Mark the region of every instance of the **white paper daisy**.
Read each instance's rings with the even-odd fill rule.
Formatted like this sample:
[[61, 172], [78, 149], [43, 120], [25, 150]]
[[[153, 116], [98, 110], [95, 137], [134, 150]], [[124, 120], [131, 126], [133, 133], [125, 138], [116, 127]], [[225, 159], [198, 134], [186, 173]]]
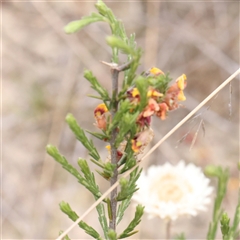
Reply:
[[139, 188], [132, 199], [145, 206], [145, 210], [149, 215], [149, 217], [153, 217], [157, 216], [163, 219], [170, 220], [176, 220], [181, 215], [189, 215], [196, 216], [197, 212], [206, 210], [206, 206], [210, 201], [210, 195], [214, 189], [209, 186], [210, 179], [206, 178], [200, 168], [192, 164], [185, 165], [184, 161], [180, 161], [175, 167], [168, 162], [161, 166], [151, 166], [146, 173], [143, 171], [137, 183]]

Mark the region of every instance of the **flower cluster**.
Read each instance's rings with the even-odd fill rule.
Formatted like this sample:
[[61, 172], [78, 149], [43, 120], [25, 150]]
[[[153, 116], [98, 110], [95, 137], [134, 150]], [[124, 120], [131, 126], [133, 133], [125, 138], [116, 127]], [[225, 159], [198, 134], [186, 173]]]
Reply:
[[162, 166], [151, 166], [146, 173], [144, 170], [137, 182], [139, 189], [135, 194], [133, 198], [135, 201], [145, 206], [145, 210], [149, 215], [149, 217], [159, 217], [166, 220], [176, 220], [181, 215], [189, 215], [196, 216], [197, 212], [206, 210], [206, 206], [210, 201], [210, 196], [213, 191], [213, 188], [209, 186], [210, 179], [206, 178], [200, 168], [192, 164], [185, 165], [184, 161], [180, 161], [175, 167], [169, 163], [166, 163]]
[[[135, 153], [140, 153], [148, 143], [152, 140], [153, 132], [150, 127], [151, 121], [151, 117], [155, 115], [161, 119], [161, 120], [165, 120], [168, 112], [176, 109], [180, 106], [179, 102], [186, 100], [183, 91], [187, 84], [186, 79], [186, 75], [182, 74], [170, 87], [161, 92], [160, 88], [150, 82], [147, 89], [147, 103], [145, 107], [139, 114], [136, 120], [136, 124], [138, 128], [137, 134], [131, 139], [132, 149]], [[109, 113], [106, 105], [103, 103], [97, 106], [94, 112], [96, 122], [95, 124], [98, 128], [102, 130], [106, 130], [108, 124], [111, 118], [106, 116], [110, 114]], [[125, 98], [129, 101], [132, 107], [130, 111], [134, 112], [140, 104], [141, 100], [141, 95], [139, 89], [135, 86], [133, 86], [127, 90]], [[144, 73], [143, 76], [146, 77], [146, 81], [150, 80], [154, 80], [161, 76], [165, 77], [165, 73], [159, 69], [154, 67]]]
[[[165, 120], [168, 111], [174, 110], [179, 107], [179, 101], [186, 101], [183, 91], [187, 85], [186, 76], [187, 75], [183, 74], [177, 78], [176, 82], [170, 86], [167, 90], [165, 94], [162, 93], [150, 86], [147, 93], [148, 100], [148, 104], [144, 110], [139, 116], [137, 122], [141, 126], [150, 126], [150, 117], [154, 115], [158, 116], [160, 119]], [[140, 103], [140, 96], [139, 92], [137, 88], [133, 88], [127, 92], [130, 100], [134, 104]], [[166, 75], [159, 69], [154, 67], [149, 70], [146, 75], [148, 77], [154, 77], [161, 75]]]

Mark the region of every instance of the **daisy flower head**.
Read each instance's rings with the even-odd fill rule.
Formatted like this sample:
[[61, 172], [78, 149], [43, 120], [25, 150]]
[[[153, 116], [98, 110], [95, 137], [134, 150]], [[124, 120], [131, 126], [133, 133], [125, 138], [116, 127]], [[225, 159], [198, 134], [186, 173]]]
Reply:
[[135, 194], [133, 198], [135, 201], [145, 206], [145, 210], [149, 215], [150, 218], [157, 217], [168, 220], [176, 220], [179, 216], [184, 215], [196, 216], [198, 212], [206, 210], [206, 206], [210, 201], [210, 196], [213, 190], [209, 185], [210, 180], [206, 178], [201, 169], [193, 164], [185, 165], [184, 161], [180, 161], [175, 167], [168, 162], [161, 166], [150, 166], [147, 172], [143, 171], [137, 183], [139, 188], [139, 189]]

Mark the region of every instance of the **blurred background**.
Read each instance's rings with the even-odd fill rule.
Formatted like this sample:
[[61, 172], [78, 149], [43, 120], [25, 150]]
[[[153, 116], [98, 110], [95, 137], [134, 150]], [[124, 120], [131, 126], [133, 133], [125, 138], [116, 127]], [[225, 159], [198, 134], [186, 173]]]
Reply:
[[[46, 145], [50, 143], [57, 146], [62, 154], [66, 156], [69, 162], [77, 168], [77, 157], [88, 158], [87, 153], [81, 144], [77, 141], [65, 122], [66, 113], [72, 112], [82, 128], [95, 131], [93, 109], [101, 102], [86, 96], [94, 93], [89, 84], [83, 77], [83, 69], [91, 69], [105, 88], [111, 90], [111, 78], [109, 68], [99, 62], [104, 61], [111, 62], [111, 49], [105, 44], [105, 37], [111, 33], [106, 23], [96, 23], [73, 35], [66, 35], [62, 28], [69, 22], [96, 11], [92, 1], [59, 2], [55, 1], [43, 2], [32, 1], [30, 2], [2, 2], [2, 17], [3, 101], [2, 117], [3, 123], [2, 202], [2, 217], [3, 239], [53, 239], [57, 237], [60, 230], [64, 230], [72, 224], [71, 220], [59, 210], [59, 204], [62, 200], [68, 202], [80, 216], [95, 201], [90, 193], [50, 157], [45, 152]], [[154, 119], [153, 124], [155, 136], [150, 148], [207, 96], [227, 78], [239, 68], [239, 1], [226, 2], [200, 1], [185, 2], [135, 1], [124, 2], [112, 1], [106, 3], [124, 23], [128, 34], [135, 32], [137, 42], [144, 52], [138, 74], [154, 65], [170, 75], [174, 80], [183, 73], [187, 75], [188, 85], [185, 91], [187, 100], [183, 103], [184, 107], [170, 113], [166, 120]], [[237, 194], [239, 190], [239, 177], [237, 167], [239, 156], [239, 75], [201, 110], [195, 119], [186, 123], [154, 152], [142, 165], [144, 169], [153, 164], [162, 164], [166, 162], [176, 163], [181, 159], [195, 164], [203, 168], [210, 163], [229, 168], [230, 176], [227, 193], [223, 205], [232, 220], [237, 200]], [[176, 219], [172, 227], [172, 236], [185, 231], [187, 239], [205, 239], [212, 212], [212, 204], [207, 213], [200, 213], [197, 217]], [[165, 235], [165, 224], [163, 220], [156, 219], [148, 220], [146, 214], [139, 227], [140, 232], [132, 237], [136, 239], [163, 239]], [[97, 217], [96, 211], [92, 211], [84, 220], [101, 232]], [[68, 235], [73, 239], [91, 239], [82, 229], [76, 228]], [[108, 155], [105, 145], [99, 141], [94, 140], [103, 159]], [[130, 205], [126, 218], [120, 226], [122, 230], [134, 214], [134, 210]], [[109, 183], [97, 177], [102, 192], [108, 188]], [[198, 131], [196, 143], [191, 147], [192, 140]], [[205, 133], [200, 125], [203, 120]], [[216, 182], [212, 180], [211, 185], [216, 187]], [[187, 137], [181, 140], [187, 132]], [[218, 230], [218, 237], [222, 236]]]

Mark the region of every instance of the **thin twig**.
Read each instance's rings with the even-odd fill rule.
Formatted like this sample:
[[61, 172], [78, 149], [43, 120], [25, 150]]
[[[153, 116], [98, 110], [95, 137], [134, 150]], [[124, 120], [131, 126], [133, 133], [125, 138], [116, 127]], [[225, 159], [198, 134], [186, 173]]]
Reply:
[[[154, 151], [169, 137], [179, 128], [187, 121], [202, 107], [211, 99], [222, 89], [230, 82], [239, 74], [240, 74], [240, 68], [236, 71], [228, 78], [217, 88], [206, 98], [194, 109], [181, 121], [171, 130], [150, 149], [135, 166], [123, 175], [123, 178], [125, 178], [139, 166], [141, 162], [145, 159]], [[67, 234], [76, 226], [77, 226], [80, 221], [84, 219], [84, 217], [96, 207], [105, 197], [109, 195], [109, 193], [119, 185], [118, 181], [113, 185], [104, 193], [103, 193], [101, 197], [84, 212], [82, 216], [77, 219], [72, 225], [57, 238], [57, 240], [61, 240]]]
[[[195, 128], [197, 124], [196, 123], [181, 137], [182, 138], [178, 140], [177, 143], [178, 143], [175, 148], [178, 148], [181, 143], [186, 140], [186, 139], [189, 135]], [[194, 116], [191, 120], [190, 122], [189, 120], [189, 124], [192, 120], [196, 120], [196, 116]]]
[[127, 70], [130, 66], [132, 62], [132, 60], [130, 61], [125, 63], [119, 66], [118, 64], [114, 63], [110, 63], [103, 61], [100, 62], [102, 63], [110, 67], [111, 67], [112, 70], [117, 70], [119, 72]]
[[124, 71], [128, 69], [133, 61], [132, 60], [130, 61], [125, 63], [117, 67], [117, 69], [120, 73], [120, 71]]
[[170, 238], [171, 233], [170, 235], [171, 230], [171, 222], [172, 224], [171, 219], [168, 219], [166, 223], [166, 240], [169, 240]]
[[198, 127], [196, 132], [195, 133], [192, 141], [191, 144], [189, 151], [191, 151], [193, 147], [195, 144], [199, 131], [202, 125], [204, 124], [203, 119], [201, 119], [201, 120]]

